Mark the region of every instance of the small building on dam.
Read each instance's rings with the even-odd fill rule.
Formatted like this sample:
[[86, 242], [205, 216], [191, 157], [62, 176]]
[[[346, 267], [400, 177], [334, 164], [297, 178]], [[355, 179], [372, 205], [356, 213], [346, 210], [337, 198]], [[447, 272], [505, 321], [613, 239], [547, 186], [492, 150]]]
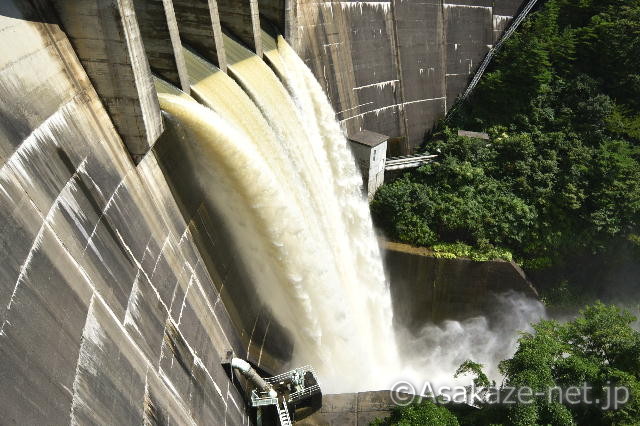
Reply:
[[[275, 100], [296, 83], [284, 77], [289, 63], [278, 56], [277, 36], [282, 36], [311, 71], [328, 97], [338, 122], [362, 152], [365, 185], [371, 195], [383, 180], [388, 138], [402, 155], [411, 155], [464, 89], [477, 66], [520, 7], [521, 0], [382, 1], [216, 0], [4, 0], [0, 1], [0, 411], [6, 424], [255, 424], [258, 416], [250, 398], [257, 385], [274, 410], [262, 414], [264, 421], [285, 422], [281, 399], [270, 400], [270, 390], [285, 388], [290, 401], [302, 404], [322, 388], [303, 361], [293, 356], [299, 333], [282, 325], [284, 317], [295, 314], [266, 303], [265, 282], [286, 274], [266, 262], [249, 265], [254, 253], [278, 251], [278, 244], [261, 245], [250, 238], [240, 242], [237, 235], [259, 235], [246, 218], [262, 215], [268, 200], [233, 191], [223, 192], [214, 184], [246, 178], [246, 170], [258, 170], [258, 155], [239, 145], [189, 145], [192, 135], [210, 135], [214, 116], [207, 116], [208, 98], [234, 104], [233, 118], [261, 130], [250, 137], [264, 142], [264, 153], [278, 150], [277, 138], [286, 133], [294, 140], [294, 127], [264, 126], [267, 106], [254, 96], [260, 86]], [[281, 199], [299, 201], [303, 190], [321, 182], [291, 182], [292, 191]], [[249, 78], [257, 66], [279, 84], [276, 91], [268, 81], [253, 85]], [[259, 174], [260, 182], [283, 182], [290, 176], [285, 171]], [[299, 216], [340, 205], [329, 198], [332, 204], [315, 203]], [[222, 152], [230, 158], [212, 166], [208, 159]], [[244, 136], [242, 129], [225, 128], [226, 136]], [[287, 95], [282, 111], [299, 105]], [[288, 372], [286, 385], [272, 377]], [[228, 201], [229, 211], [211, 207]], [[166, 111], [169, 103], [184, 116]], [[287, 209], [272, 207], [274, 217]], [[299, 156], [296, 165], [304, 165], [307, 157]], [[274, 154], [272, 164], [285, 160]]]
[[371, 199], [377, 190], [384, 182], [384, 177], [388, 136], [366, 130], [357, 132], [349, 137], [350, 147], [361, 173], [363, 182], [363, 187], [369, 199]]

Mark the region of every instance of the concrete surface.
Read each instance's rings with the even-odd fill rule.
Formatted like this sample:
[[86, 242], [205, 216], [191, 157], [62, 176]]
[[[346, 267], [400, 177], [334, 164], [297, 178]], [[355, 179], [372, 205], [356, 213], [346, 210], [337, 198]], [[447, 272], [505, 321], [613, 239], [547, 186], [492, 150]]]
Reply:
[[[60, 19], [62, 28], [55, 26], [33, 26], [48, 32], [56, 39], [63, 38], [66, 32], [75, 53], [66, 53], [70, 55], [77, 55], [115, 126], [131, 154], [139, 157], [148, 151], [163, 130], [159, 106], [136, 18], [131, 0], [89, 0], [70, 2], [63, 0], [54, 0], [50, 2], [44, 0], [15, 2], [3, 1], [3, 8], [9, 8], [6, 17], [12, 17], [11, 9], [16, 14], [15, 18], [31, 20], [35, 22], [55, 22]], [[7, 47], [15, 51], [21, 49], [12, 38]]]
[[221, 293], [221, 299], [242, 342], [243, 351], [241, 355], [261, 368], [271, 373], [279, 373], [291, 358], [293, 347], [286, 330], [281, 327], [263, 302], [259, 299], [256, 286], [261, 285], [251, 279], [237, 249], [238, 242], [234, 241], [208, 193], [212, 188], [210, 180], [203, 187], [201, 176], [209, 176], [205, 168], [220, 167], [215, 163], [199, 161], [202, 157], [197, 145], [178, 123], [174, 123], [169, 115], [165, 115], [167, 129], [154, 147], [154, 153], [158, 160], [180, 210], [190, 225], [192, 236], [206, 268], [213, 276], [216, 287]]
[[341, 121], [349, 133], [364, 129], [375, 131], [400, 139], [399, 149], [389, 147], [395, 156], [413, 153], [433, 126], [453, 104], [456, 98], [465, 88], [475, 69], [521, 5], [521, 0], [461, 0], [426, 2], [415, 0], [397, 0], [368, 2], [327, 0], [297, 0], [293, 6], [295, 21], [288, 39], [316, 76], [327, 93]]
[[218, 9], [217, 0], [173, 0], [174, 8], [182, 42], [195, 50], [201, 55], [226, 73], [226, 58]]
[[0, 20], [0, 270], [0, 408], [3, 424], [136, 424], [149, 423], [248, 424], [248, 414], [239, 391], [230, 384], [219, 357], [229, 349], [244, 357], [247, 351], [219, 295], [217, 277], [211, 276], [197, 248], [193, 230], [195, 225], [184, 220], [153, 153], [145, 156], [136, 168], [69, 43], [55, 20], [24, 18], [24, 3], [4, 0]]
[[199, 0], [192, 2], [180, 0], [134, 0], [152, 70], [168, 80], [185, 86], [180, 51], [171, 52], [171, 39], [175, 47], [179, 37], [175, 28], [175, 17], [186, 43], [224, 70], [226, 63], [220, 32], [222, 28], [262, 57], [260, 18], [268, 31], [283, 33], [312, 70], [325, 89], [341, 121], [349, 133], [364, 129], [386, 134], [399, 142], [398, 148], [391, 149], [396, 156], [413, 153], [438, 120], [443, 117], [466, 87], [477, 66], [509, 23], [521, 4], [521, 0], [439, 0], [434, 3], [427, 3], [416, 0], [351, 1], [281, 0]]
[[187, 94], [191, 90], [183, 55], [182, 45], [178, 28], [172, 0], [132, 0], [134, 5], [138, 23], [144, 46], [151, 70], [158, 76], [180, 88]]
[[322, 400], [322, 406], [320, 410], [304, 418], [296, 417], [295, 425], [306, 426], [368, 426], [374, 419], [387, 417], [396, 406], [392, 401], [390, 391], [386, 390], [376, 391], [345, 394], [335, 394], [323, 395]]
[[[222, 28], [262, 55], [258, 0], [218, 0], [219, 26], [216, 22], [215, 1], [157, 0], [129, 0], [4, 0], [0, 6], [0, 258], [0, 410], [6, 423], [35, 424], [81, 423], [118, 424], [154, 423], [249, 424], [249, 414], [239, 390], [232, 384], [220, 362], [230, 351], [253, 362], [268, 372], [278, 372], [291, 357], [291, 340], [257, 298], [222, 224], [189, 179], [194, 171], [170, 131], [151, 148], [164, 130], [150, 70], [188, 90], [179, 44], [181, 35], [203, 54], [224, 61], [220, 39]], [[325, 87], [344, 125], [353, 130], [364, 128], [397, 137], [404, 136], [403, 149], [410, 152], [446, 108], [459, 83], [448, 68], [464, 74], [501, 29], [519, 1], [501, 0], [492, 5], [428, 4], [414, 0], [370, 2], [268, 1], [263, 14], [265, 21], [277, 20]], [[468, 313], [480, 308], [481, 295], [493, 288], [487, 277], [499, 277], [506, 287], [524, 287], [526, 280], [509, 263], [489, 261], [483, 269], [466, 261], [439, 261], [401, 251], [388, 252], [392, 277], [412, 275], [412, 281], [399, 279], [392, 289], [395, 303], [411, 296], [411, 307], [404, 321], [425, 321], [423, 307], [436, 301], [447, 311], [432, 309], [429, 320], [456, 311]], [[388, 412], [390, 405], [383, 392], [327, 397], [322, 413], [333, 424], [364, 424]], [[414, 297], [416, 284], [426, 286]], [[465, 278], [478, 284], [464, 286]]]
[[521, 269], [514, 262], [498, 261], [479, 262], [464, 258], [452, 259], [440, 259], [433, 256], [427, 249], [414, 247], [403, 244], [387, 242], [384, 246], [384, 256], [390, 283], [392, 300], [394, 308], [394, 322], [411, 331], [418, 331], [427, 323], [439, 322], [445, 319], [462, 320], [478, 315], [491, 313], [495, 295], [511, 291], [521, 292], [530, 297], [537, 298], [537, 293]]
[[355, 160], [359, 167], [363, 182], [363, 188], [369, 200], [372, 200], [377, 190], [384, 182], [387, 146], [388, 142], [388, 136], [365, 130], [356, 133], [349, 136], [349, 144]]
[[218, 0], [218, 8], [221, 24], [224, 30], [251, 49], [255, 53], [261, 58], [263, 54], [258, 1], [259, 0]]

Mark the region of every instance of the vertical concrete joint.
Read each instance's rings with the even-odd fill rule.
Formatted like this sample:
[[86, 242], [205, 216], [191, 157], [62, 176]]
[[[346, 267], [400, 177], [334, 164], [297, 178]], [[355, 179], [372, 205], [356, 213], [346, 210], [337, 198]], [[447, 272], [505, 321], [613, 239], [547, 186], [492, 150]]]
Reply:
[[217, 61], [217, 65], [223, 72], [227, 72], [227, 63], [222, 34], [222, 30], [218, 8], [217, 1], [215, 0], [209, 0], [208, 4], [209, 4], [210, 17], [212, 25], [213, 30], [214, 44], [214, 48], [216, 52]]
[[145, 51], [152, 71], [160, 77], [189, 93], [190, 87], [182, 47], [172, 0], [133, 0]]
[[222, 31], [218, 9], [218, 4], [216, 0], [173, 0], [173, 5], [180, 35], [181, 40], [192, 49], [222, 70], [226, 72], [226, 56], [223, 42]]
[[253, 32], [254, 42], [254, 50], [257, 56], [261, 57], [263, 56], [262, 39], [259, 11], [258, 0], [249, 0], [250, 4], [251, 19], [251, 23]]
[[178, 27], [175, 12], [173, 5], [172, 0], [163, 0], [164, 9], [171, 42], [173, 49], [180, 85], [180, 86], [184, 92], [189, 93], [190, 91], [190, 83], [188, 75]]
[[[62, 0], [52, 0], [51, 4], [57, 13], [65, 32], [96, 91], [129, 152], [134, 159], [144, 155], [163, 132], [163, 127], [159, 105], [148, 61], [144, 51], [136, 15], [131, 0], [85, 0], [77, 2], [69, 2]], [[78, 13], [78, 8], [82, 8], [83, 13]]]
[[[405, 89], [402, 66], [401, 53], [401, 47], [398, 35], [398, 27], [397, 29], [398, 20], [396, 14], [396, 0], [390, 0], [390, 5], [392, 25], [392, 41], [394, 48], [394, 57], [398, 78], [398, 82], [400, 90], [400, 104], [403, 105], [406, 103]], [[409, 143], [409, 135], [407, 118], [405, 108], [399, 108], [400, 124], [402, 131], [401, 150], [402, 154], [411, 154], [412, 152], [411, 146]]]
[[294, 49], [298, 48], [298, 44], [297, 35], [298, 35], [296, 19], [296, 0], [284, 0], [285, 5], [284, 16], [284, 38]]

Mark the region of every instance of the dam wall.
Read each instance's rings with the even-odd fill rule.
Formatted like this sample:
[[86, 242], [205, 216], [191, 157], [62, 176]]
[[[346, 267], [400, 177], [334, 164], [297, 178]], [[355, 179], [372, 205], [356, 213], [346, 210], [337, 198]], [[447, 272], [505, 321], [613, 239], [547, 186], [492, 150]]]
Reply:
[[[120, 4], [107, 1], [93, 0], [72, 3], [62, 0], [55, 0], [51, 2], [37, 0], [33, 2], [15, 2], [9, 1], [3, 4], [3, 15], [8, 18], [24, 19], [19, 8], [31, 9], [31, 14], [37, 14], [35, 21], [59, 23], [59, 29], [63, 26], [66, 35], [89, 78], [114, 124], [118, 133], [126, 145], [130, 154], [137, 159], [142, 157], [163, 131], [158, 102], [134, 9], [130, 0], [122, 0]], [[7, 48], [17, 48], [10, 43]]]
[[131, 152], [137, 156], [145, 153], [162, 131], [149, 89], [150, 81], [141, 81], [145, 74], [138, 71], [148, 65], [154, 73], [188, 93], [190, 87], [181, 48], [182, 42], [226, 72], [226, 55], [222, 34], [223, 30], [262, 57], [262, 28], [272, 35], [282, 34], [311, 69], [330, 99], [339, 120], [349, 134], [368, 129], [391, 137], [390, 155], [411, 154], [419, 147], [438, 120], [442, 118], [463, 91], [483, 58], [508, 25], [522, 4], [522, 0], [439, 0], [431, 3], [414, 0], [364, 1], [254, 0], [84, 0], [81, 4], [88, 14], [78, 14], [75, 7], [66, 2], [55, 0], [56, 10], [89, 76]]
[[460, 0], [425, 2], [414, 0], [368, 1], [329, 1], [299, 0], [295, 3], [295, 20], [288, 39], [313, 72], [327, 93], [340, 120], [350, 133], [365, 129], [388, 135], [396, 140], [396, 146], [390, 149], [392, 155], [413, 153], [423, 141], [425, 136], [453, 104], [459, 94], [463, 92], [478, 65], [521, 6], [522, 0]]
[[[209, 164], [196, 161], [197, 155], [187, 142], [178, 125], [168, 125], [166, 130], [153, 148], [153, 152], [164, 175], [183, 218], [190, 224], [191, 234], [206, 270], [210, 272], [216, 290], [220, 292], [220, 297], [236, 330], [241, 334], [242, 351], [234, 351], [263, 370], [272, 373], [280, 372], [283, 365], [291, 359], [292, 343], [288, 333], [273, 317], [272, 313], [257, 295], [260, 282], [255, 282], [248, 272], [248, 268], [239, 255], [242, 242], [234, 240], [227, 224], [216, 209], [212, 208], [205, 194], [200, 188], [201, 177], [206, 175]], [[170, 121], [171, 117], [165, 116], [165, 121]]]
[[195, 49], [207, 60], [224, 72], [226, 72], [227, 68], [226, 56], [222, 36], [222, 29], [216, 1], [200, 0], [174, 0], [173, 3], [179, 29], [179, 34], [183, 43]]
[[[137, 59], [128, 40], [68, 38], [56, 16], [48, 15], [37, 2], [5, 1], [0, 8], [0, 207], [1, 220], [0, 309], [0, 408], [4, 422], [24, 424], [96, 423], [101, 424], [249, 424], [249, 415], [240, 388], [233, 385], [221, 363], [231, 353], [257, 362], [267, 331], [256, 311], [253, 331], [238, 330], [219, 292], [233, 272], [231, 252], [212, 263], [202, 256], [196, 239], [205, 234], [196, 218], [184, 217], [163, 174], [161, 156], [153, 150], [133, 161], [127, 135], [149, 144], [162, 129], [157, 99], [138, 90], [153, 79], [141, 56]], [[124, 60], [118, 64], [99, 62], [100, 49], [89, 49], [88, 44], [107, 46]], [[122, 22], [124, 8], [95, 9], [105, 18], [104, 24]], [[120, 131], [112, 117], [137, 120], [138, 135]], [[76, 51], [86, 55], [81, 61], [73, 47], [84, 45]], [[125, 117], [125, 111], [148, 112]], [[83, 66], [95, 77], [90, 80]], [[102, 87], [104, 98], [95, 90]]]
[[145, 51], [152, 72], [159, 77], [173, 84], [189, 94], [190, 86], [183, 54], [176, 16], [172, 1], [152, 0], [132, 0]]
[[228, 66], [223, 33], [262, 56], [262, 28], [286, 34], [328, 93], [342, 123], [350, 130], [365, 128], [393, 136], [402, 152], [411, 152], [464, 85], [448, 71], [471, 71], [518, 5], [518, 1], [480, 6], [433, 4], [410, 2], [308, 2], [288, 0], [242, 0], [79, 0], [4, 0], [0, 5], [0, 237], [2, 254], [0, 292], [1, 411], [9, 424], [108, 423], [249, 424], [243, 386], [222, 366], [231, 354], [247, 359], [266, 373], [279, 373], [291, 358], [292, 344], [285, 329], [278, 325], [255, 291], [259, 283], [252, 282], [221, 219], [203, 206], [202, 196], [190, 190], [191, 170], [160, 108], [154, 85], [154, 74], [189, 93], [194, 82], [189, 81], [182, 45], [204, 56], [224, 72]]

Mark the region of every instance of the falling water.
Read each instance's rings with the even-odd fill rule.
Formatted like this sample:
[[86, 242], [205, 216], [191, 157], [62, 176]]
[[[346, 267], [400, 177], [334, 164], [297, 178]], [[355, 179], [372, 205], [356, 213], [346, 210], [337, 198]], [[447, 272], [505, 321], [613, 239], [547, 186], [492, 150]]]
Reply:
[[323, 149], [327, 154], [331, 171], [336, 180], [333, 187], [340, 204], [340, 211], [349, 230], [351, 261], [358, 273], [357, 288], [360, 294], [367, 294], [367, 306], [364, 311], [371, 328], [378, 329], [378, 334], [372, 337], [377, 342], [389, 342], [388, 352], [382, 353], [371, 368], [386, 371], [385, 383], [388, 387], [396, 380], [406, 380], [412, 383], [418, 393], [426, 381], [438, 386], [469, 385], [469, 377], [454, 378], [455, 371], [464, 360], [471, 359], [484, 364], [490, 377], [499, 381], [500, 373], [495, 368], [498, 362], [513, 355], [516, 348], [516, 338], [521, 330], [530, 330], [530, 324], [545, 317], [544, 307], [539, 301], [528, 298], [518, 293], [495, 295], [499, 319], [492, 321], [482, 316], [476, 317], [463, 322], [449, 321], [439, 325], [426, 325], [420, 334], [411, 336], [404, 330], [392, 330], [390, 299], [384, 277], [379, 249], [375, 242], [370, 214], [366, 202], [355, 194], [359, 177], [356, 172], [342, 131], [335, 118], [335, 114], [320, 85], [312, 73], [283, 38], [279, 36], [276, 50], [265, 51], [265, 55], [284, 81], [306, 121], [305, 126], [319, 130]]
[[171, 90], [160, 87], [161, 106], [187, 129], [194, 148], [193, 161], [208, 162], [206, 176], [199, 176], [210, 200], [220, 211], [236, 240], [241, 242], [241, 256], [258, 285], [259, 296], [269, 305], [278, 321], [293, 333], [295, 345], [293, 363], [314, 363], [327, 392], [340, 392], [388, 388], [398, 359], [393, 336], [390, 297], [367, 205], [361, 194], [361, 182], [345, 138], [322, 91], [308, 70], [283, 41], [267, 55], [275, 67], [286, 67], [286, 86], [262, 60], [229, 38], [225, 38], [231, 78], [190, 51], [185, 52], [194, 100], [170, 94]]
[[[162, 108], [170, 114], [167, 125], [180, 127], [184, 133], [179, 142], [188, 148], [189, 163], [197, 172], [198, 185], [206, 201], [220, 216], [229, 232], [239, 244], [242, 260], [254, 282], [260, 299], [268, 305], [276, 319], [290, 331], [294, 340], [294, 364], [312, 363], [320, 374], [325, 392], [349, 392], [389, 388], [398, 379], [412, 381], [418, 391], [422, 380], [429, 380], [436, 384], [466, 384], [467, 379], [452, 380], [456, 368], [464, 359], [473, 359], [491, 365], [511, 355], [515, 348], [494, 343], [514, 339], [520, 329], [545, 314], [538, 302], [505, 295], [500, 327], [479, 316], [463, 323], [452, 321], [439, 325], [427, 325], [421, 335], [393, 332], [390, 294], [367, 204], [361, 194], [361, 180], [342, 130], [322, 89], [310, 71], [282, 38], [275, 40], [263, 34], [265, 57], [270, 65], [228, 37], [224, 39], [229, 61], [229, 76], [191, 51], [185, 51], [193, 98], [161, 80], [156, 81]], [[497, 371], [489, 371], [493, 378], [499, 379]], [[399, 356], [398, 344], [404, 350]]]

